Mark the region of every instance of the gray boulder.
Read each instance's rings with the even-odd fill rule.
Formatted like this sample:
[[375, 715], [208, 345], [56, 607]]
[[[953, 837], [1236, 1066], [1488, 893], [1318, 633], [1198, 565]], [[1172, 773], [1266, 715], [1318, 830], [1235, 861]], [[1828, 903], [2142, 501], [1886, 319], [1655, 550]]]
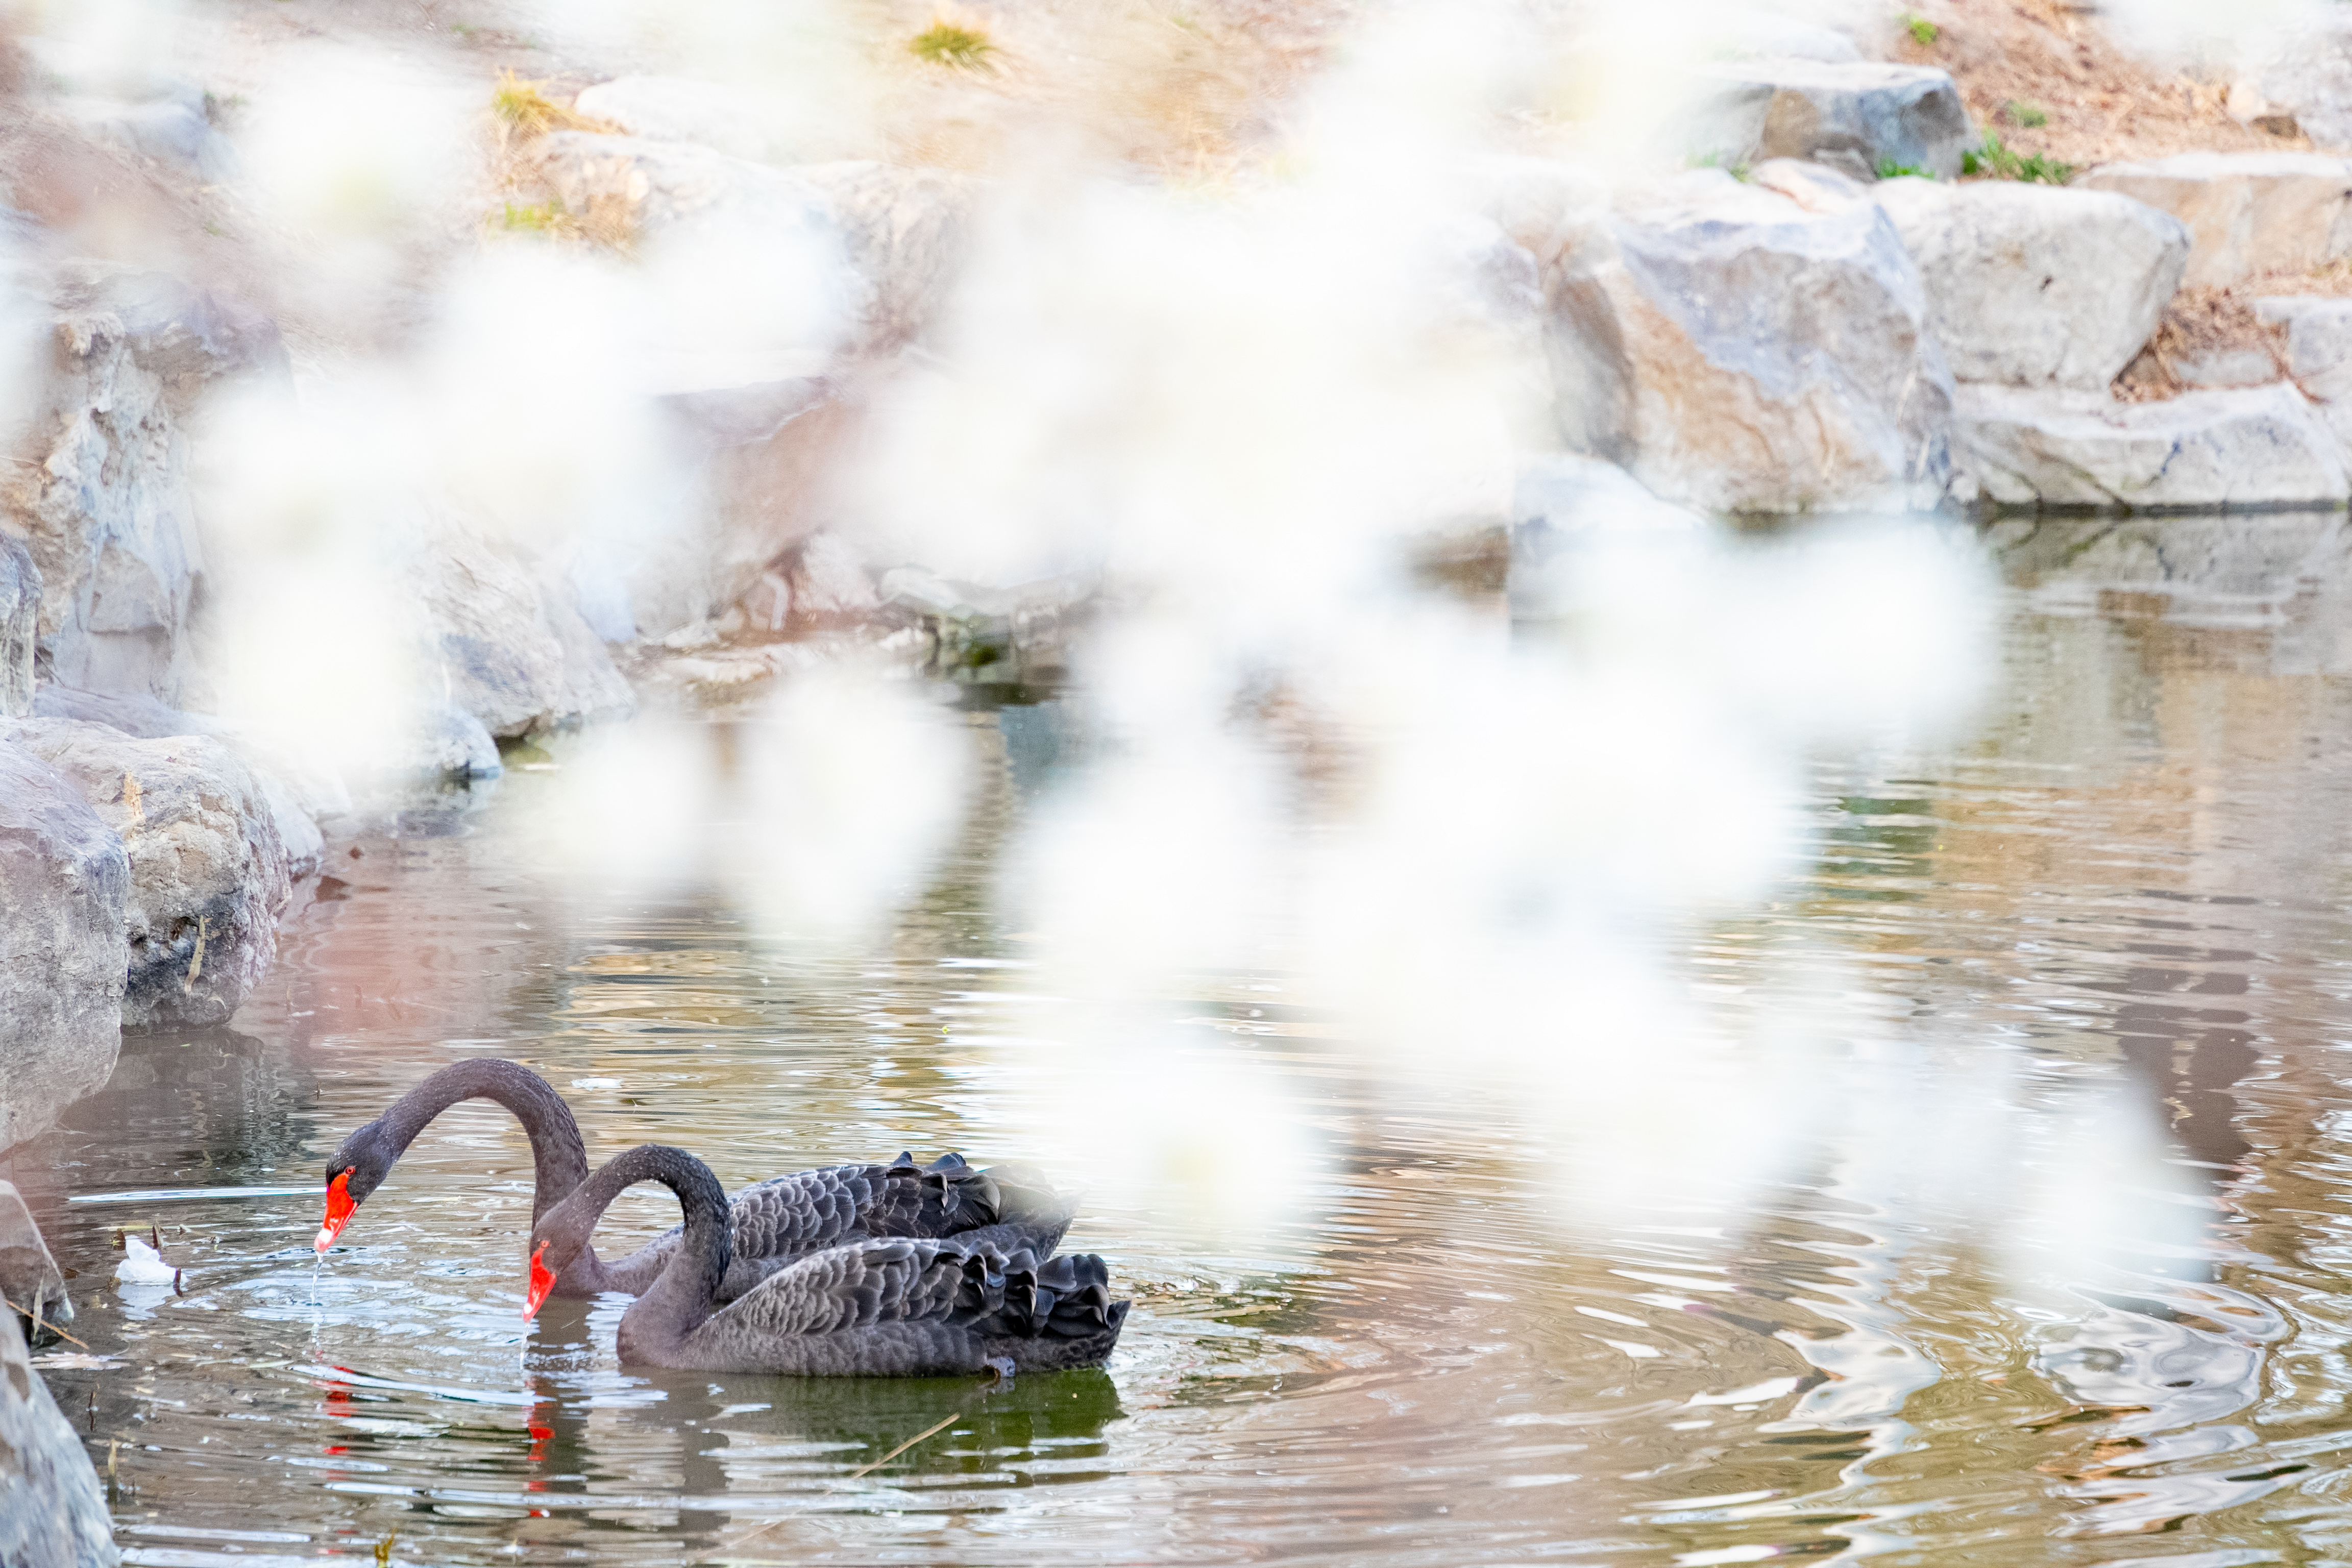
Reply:
[[204, 110], [201, 92], [191, 100], [178, 97], [129, 103], [86, 100], [71, 101], [62, 106], [92, 139], [139, 157], [148, 158], [208, 183], [227, 182], [239, 172], [234, 145], [212, 125]]
[[30, 711], [34, 700], [35, 666], [42, 578], [27, 547], [14, 535], [0, 531], [0, 717], [21, 716]]
[[2262, 273], [2306, 271], [2352, 254], [2352, 161], [2312, 153], [2191, 153], [2155, 161], [2103, 164], [2075, 178], [2075, 188], [2116, 192], [2170, 213], [2189, 227], [2194, 241], [2183, 281], [2189, 286], [2226, 286]]
[[949, 291], [970, 253], [972, 199], [971, 183], [963, 176], [934, 169], [909, 168], [863, 161], [803, 165], [793, 172], [826, 195], [849, 262], [865, 282], [866, 302], [855, 345], [859, 353], [885, 353], [922, 336], [939, 316]]
[[2257, 76], [2259, 89], [2271, 105], [2292, 115], [2299, 127], [2319, 148], [2352, 149], [2352, 23], [2332, 17], [2294, 39]]
[[67, 1104], [102, 1087], [112, 1070], [119, 1048], [127, 960], [125, 923], [131, 880], [124, 845], [70, 783], [38, 757], [0, 738], [0, 1075], [9, 1089], [0, 1099], [0, 1150], [45, 1130]]
[[444, 518], [418, 536], [412, 569], [419, 584], [430, 636], [430, 674], [454, 706], [476, 717], [492, 736], [511, 736], [629, 713], [635, 698], [601, 640], [578, 613], [565, 573], [552, 563], [531, 563]]
[[324, 842], [318, 820], [351, 811], [350, 793], [333, 771], [306, 765], [274, 748], [259, 745], [215, 718], [178, 710], [150, 697], [94, 693], [47, 684], [34, 697], [32, 715], [100, 724], [138, 739], [161, 739], [186, 735], [209, 735], [228, 742], [253, 770], [267, 796], [288, 856], [290, 874], [298, 879], [315, 873], [321, 862]]
[[822, 154], [805, 127], [778, 99], [706, 80], [655, 74], [631, 74], [592, 86], [578, 94], [573, 106], [579, 113], [608, 123], [622, 132], [646, 139], [695, 142], [737, 158], [769, 163], [788, 163]]
[[2340, 447], [2315, 410], [2292, 385], [2280, 384], [2246, 389], [2191, 392], [2168, 401], [2123, 405], [2103, 394], [1962, 385], [1954, 430], [1958, 460], [1991, 502], [2010, 506], [2067, 507], [2127, 510], [2343, 503], [2352, 493]]
[[761, 584], [778, 561], [796, 550], [822, 525], [826, 480], [856, 434], [862, 407], [824, 379], [805, 379], [681, 395], [665, 400], [681, 446], [700, 455], [702, 503], [660, 547], [635, 564], [627, 578], [639, 632], [651, 639], [667, 637], [744, 603], [756, 624], [774, 608]]
[[19, 1327], [28, 1343], [42, 1344], [58, 1338], [54, 1327], [71, 1322], [75, 1314], [63, 1271], [54, 1260], [24, 1199], [13, 1183], [0, 1179], [0, 1297], [19, 1310]]
[[274, 326], [163, 276], [83, 266], [60, 282], [47, 399], [31, 435], [28, 461], [0, 468], [0, 506], [25, 537], [40, 573], [39, 651], [47, 674], [78, 688], [178, 700], [190, 661], [190, 614], [204, 563], [190, 493], [193, 458], [184, 425], [203, 390], [215, 380], [252, 371], [283, 371], [286, 357]]
[[275, 962], [278, 921], [292, 893], [289, 860], [267, 793], [254, 774], [226, 744], [207, 735], [140, 741], [102, 726], [69, 721], [36, 719], [12, 721], [2, 731], [14, 745], [50, 764], [77, 788], [98, 817], [115, 832], [128, 856], [130, 879], [121, 927], [129, 946], [121, 1018], [125, 1026], [225, 1023]]
[[494, 778], [503, 774], [503, 766], [495, 740], [479, 718], [462, 709], [446, 705], [431, 709], [423, 719], [421, 742], [425, 772], [435, 777], [451, 780]]
[[0, 1561], [15, 1568], [112, 1568], [121, 1557], [113, 1543], [111, 1517], [101, 1485], [80, 1439], [33, 1366], [15, 1313], [0, 1313]]
[[1678, 177], [1648, 205], [1560, 224], [1558, 242], [1529, 247], [1545, 258], [1546, 333], [1559, 430], [1568, 449], [1621, 464], [1660, 498], [1702, 510], [1781, 513], [1935, 503], [1948, 484], [1951, 376], [1931, 331], [1918, 273], [1891, 219], [1839, 175], [1805, 170], [1809, 203], [1709, 170]]
[[1709, 67], [1698, 73], [1700, 100], [1684, 124], [1688, 153], [1729, 167], [1779, 158], [1814, 160], [1861, 180], [1874, 179], [1888, 164], [1954, 179], [1961, 173], [1964, 155], [1979, 142], [1956, 85], [1948, 72], [1931, 68], [1856, 62], [1836, 63], [1783, 57]]
[[968, 250], [972, 187], [959, 174], [861, 161], [804, 164], [784, 170], [690, 142], [568, 132], [544, 137], [537, 152], [539, 177], [569, 212], [596, 216], [632, 233], [656, 266], [681, 256], [707, 252], [778, 258], [774, 266], [693, 271], [690, 275], [703, 289], [745, 289], [759, 293], [731, 313], [747, 322], [773, 316], [772, 294], [785, 266], [816, 259], [829, 264], [796, 282], [821, 294], [838, 330], [832, 334], [739, 349], [695, 344], [695, 357], [678, 361], [670, 376], [672, 391], [750, 384], [820, 368], [836, 350], [855, 355], [887, 352], [919, 335], [933, 318]]
[[1887, 212], [1919, 269], [1931, 324], [1958, 380], [2097, 389], [2105, 387], [2148, 342], [2183, 276], [2191, 247], [2190, 232], [2179, 219], [2122, 195], [1998, 181], [1957, 184], [1898, 178], [1874, 186], [1874, 198]]
[[729, 331], [699, 334], [667, 345], [656, 372], [664, 391], [733, 386], [820, 371], [868, 312], [873, 291], [848, 262], [848, 246], [825, 192], [799, 174], [691, 143], [562, 131], [542, 138], [533, 150], [535, 176], [568, 213], [580, 215], [599, 236], [628, 237], [644, 266], [673, 289], [686, 291], [696, 321], [726, 321]]

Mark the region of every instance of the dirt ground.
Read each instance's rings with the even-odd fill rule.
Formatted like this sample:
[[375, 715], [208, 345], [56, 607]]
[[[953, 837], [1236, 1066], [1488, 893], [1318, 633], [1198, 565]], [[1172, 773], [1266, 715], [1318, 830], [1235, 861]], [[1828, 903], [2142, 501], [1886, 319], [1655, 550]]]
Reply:
[[2227, 110], [2229, 82], [2158, 69], [2118, 47], [2092, 9], [2056, 0], [1920, 0], [1915, 12], [1937, 29], [1931, 42], [1898, 31], [1897, 58], [1950, 70], [1974, 119], [2021, 155], [2038, 153], [2074, 165], [2155, 158], [2192, 151], [2311, 151], [2312, 144], [2292, 122], [2242, 122]]

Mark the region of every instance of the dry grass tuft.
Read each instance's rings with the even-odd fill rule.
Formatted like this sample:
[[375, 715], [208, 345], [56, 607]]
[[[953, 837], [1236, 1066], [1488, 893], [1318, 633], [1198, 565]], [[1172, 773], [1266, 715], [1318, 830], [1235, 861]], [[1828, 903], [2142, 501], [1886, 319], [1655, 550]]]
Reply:
[[619, 128], [547, 98], [543, 82], [522, 79], [510, 67], [502, 73], [492, 93], [491, 110], [501, 128], [501, 136], [524, 142], [556, 130], [571, 130], [610, 133]]
[[2168, 307], [2151, 341], [2116, 380], [2113, 392], [2121, 402], [2147, 402], [2168, 399], [2192, 388], [2177, 374], [2177, 365], [2249, 349], [2267, 357], [2275, 376], [2285, 375], [2285, 332], [2282, 326], [2264, 324], [2258, 319], [2252, 302], [2255, 290], [2242, 284], [2231, 288], [2193, 288], [2181, 289]]

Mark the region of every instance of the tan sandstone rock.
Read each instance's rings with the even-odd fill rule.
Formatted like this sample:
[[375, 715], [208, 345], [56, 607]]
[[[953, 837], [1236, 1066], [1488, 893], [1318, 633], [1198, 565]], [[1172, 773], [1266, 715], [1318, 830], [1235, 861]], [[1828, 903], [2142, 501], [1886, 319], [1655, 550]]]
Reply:
[[2264, 272], [2306, 270], [2352, 254], [2352, 161], [2315, 153], [2193, 153], [2149, 162], [2105, 163], [2075, 178], [2074, 189], [2116, 192], [2170, 213], [2188, 226], [2194, 240], [2183, 282], [2191, 287], [2226, 286]]

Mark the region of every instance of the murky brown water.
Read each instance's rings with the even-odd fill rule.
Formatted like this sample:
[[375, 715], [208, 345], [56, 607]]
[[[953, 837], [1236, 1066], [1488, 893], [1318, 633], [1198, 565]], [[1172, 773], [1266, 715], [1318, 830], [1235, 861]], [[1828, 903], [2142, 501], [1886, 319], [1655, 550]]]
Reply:
[[[1148, 1204], [1091, 1203], [1072, 1244], [1104, 1252], [1138, 1309], [1108, 1371], [1024, 1379], [1003, 1394], [941, 1383], [802, 1383], [619, 1371], [611, 1359], [618, 1303], [555, 1308], [527, 1341], [515, 1314], [530, 1165], [511, 1120], [488, 1106], [452, 1112], [417, 1143], [323, 1269], [311, 1259], [320, 1155], [430, 1068], [464, 1053], [516, 1056], [565, 1089], [597, 1158], [649, 1137], [694, 1146], [730, 1184], [803, 1165], [914, 1150], [1013, 1153], [981, 1083], [1020, 952], [990, 908], [989, 861], [1052, 739], [1051, 709], [971, 720], [993, 783], [955, 864], [881, 952], [852, 960], [756, 945], [722, 903], [693, 893], [614, 907], [533, 871], [516, 831], [548, 783], [523, 772], [471, 813], [421, 813], [335, 872], [350, 885], [292, 921], [283, 970], [228, 1030], [131, 1042], [110, 1089], [6, 1163], [70, 1267], [98, 1368], [51, 1358], [51, 1385], [104, 1456], [120, 1440], [119, 1540], [136, 1563], [300, 1562], [385, 1542], [399, 1563], [1718, 1563], [1846, 1554], [1895, 1563], [2157, 1561], [2189, 1567], [2352, 1558], [2352, 527], [2337, 516], [2000, 525], [1987, 534], [2010, 579], [2002, 688], [1974, 738], [1935, 753], [1822, 764], [1821, 868], [1790, 902], [1700, 938], [1687, 959], [1719, 991], [1769, 993], [1797, 969], [1764, 955], [1817, 952], [1931, 1057], [1997, 1065], [1999, 1116], [1872, 1171], [1828, 1128], [1774, 1185], [1724, 1199], [1565, 1213], [1540, 1159], [1257, 992], [1207, 986], [1175, 1014], [1308, 1087], [1338, 1156], [1307, 1217], [1230, 1257], [1171, 1229]], [[2104, 1214], [2097, 1250], [2073, 1233], [2000, 1235], [1969, 1198], [2023, 1173], [2042, 1178], [2043, 1212]], [[153, 1221], [190, 1275], [185, 1297], [111, 1286], [110, 1227]], [[2140, 1180], [2074, 1160], [2082, 1140], [2140, 1138], [2152, 1152]], [[283, 1186], [292, 1194], [86, 1200], [162, 1189]], [[615, 1213], [640, 1234], [668, 1222], [651, 1193]], [[868, 1475], [852, 1474], [950, 1414], [952, 1426]]]

